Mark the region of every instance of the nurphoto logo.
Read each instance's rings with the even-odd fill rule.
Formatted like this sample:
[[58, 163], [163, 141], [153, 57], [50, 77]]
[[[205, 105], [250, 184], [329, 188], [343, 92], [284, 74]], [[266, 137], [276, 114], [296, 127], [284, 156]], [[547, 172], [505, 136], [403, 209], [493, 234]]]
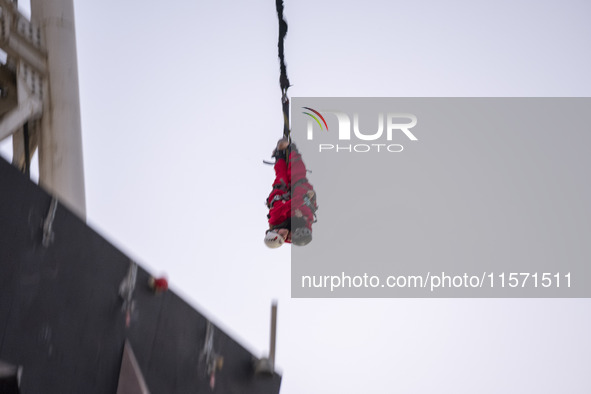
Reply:
[[[352, 113], [353, 127], [351, 127], [351, 118], [349, 114], [339, 111], [324, 111], [324, 114], [334, 115], [338, 124], [338, 143], [319, 143], [319, 152], [336, 152], [363, 153], [372, 151], [397, 153], [403, 151], [404, 147], [398, 143], [392, 143], [393, 136], [404, 135], [411, 141], [418, 141], [418, 138], [410, 130], [417, 125], [417, 118], [414, 114], [406, 113], [377, 113], [377, 130], [360, 130], [360, 117], [358, 113]], [[307, 116], [307, 140], [314, 140], [314, 128], [318, 129], [323, 133], [329, 132], [328, 123], [320, 111], [307, 107], [302, 107], [305, 111], [301, 113]], [[364, 143], [353, 144], [353, 143], [346, 144], [345, 141], [363, 141]]]

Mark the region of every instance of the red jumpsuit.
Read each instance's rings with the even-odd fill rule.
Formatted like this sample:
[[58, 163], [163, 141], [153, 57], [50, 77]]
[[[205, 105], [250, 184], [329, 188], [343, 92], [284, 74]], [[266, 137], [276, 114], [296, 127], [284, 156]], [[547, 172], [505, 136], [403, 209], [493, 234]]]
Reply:
[[314, 213], [317, 208], [315, 195], [309, 196], [308, 192], [313, 191], [313, 187], [308, 181], [306, 177], [306, 168], [299, 153], [294, 147], [290, 153], [288, 163], [282, 158], [277, 159], [275, 165], [276, 178], [273, 184], [273, 190], [270, 194], [267, 200], [267, 205], [270, 210], [268, 215], [270, 228], [290, 228], [291, 220], [297, 208], [303, 213], [303, 218], [297, 220], [300, 222], [305, 221], [305, 226], [311, 230], [314, 219]]

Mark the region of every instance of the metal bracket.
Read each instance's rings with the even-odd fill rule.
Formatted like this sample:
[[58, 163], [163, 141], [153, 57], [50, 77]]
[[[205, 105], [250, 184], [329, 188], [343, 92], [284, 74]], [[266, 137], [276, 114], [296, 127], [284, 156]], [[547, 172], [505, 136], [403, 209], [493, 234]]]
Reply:
[[9, 364], [0, 360], [0, 388], [4, 389], [3, 393], [20, 393], [19, 388], [20, 386], [23, 367]]
[[205, 359], [206, 367], [206, 372], [209, 377], [210, 381], [210, 388], [213, 390], [215, 387], [215, 373], [223, 368], [224, 358], [220, 355], [216, 353], [213, 347], [214, 329], [213, 324], [208, 321], [207, 324], [205, 340], [203, 351], [201, 353], [201, 358]]
[[3, 115], [0, 124], [0, 140], [1, 140], [13, 134], [22, 128], [25, 123], [37, 119], [42, 115], [43, 109], [42, 99], [37, 95], [32, 92], [25, 79], [24, 75], [24, 66], [20, 66], [17, 81], [18, 101], [18, 105]]
[[58, 201], [54, 196], [51, 201], [50, 207], [46, 218], [43, 224], [43, 234], [42, 245], [47, 248], [53, 242], [54, 238], [53, 227], [53, 223], [55, 218], [55, 214], [57, 209]]
[[131, 316], [134, 311], [135, 307], [135, 303], [133, 299], [133, 293], [135, 289], [136, 284], [137, 272], [137, 265], [134, 261], [130, 261], [130, 266], [127, 274], [120, 285], [119, 292], [120, 295], [123, 300], [122, 308], [125, 313], [126, 319], [126, 327], [130, 327]]

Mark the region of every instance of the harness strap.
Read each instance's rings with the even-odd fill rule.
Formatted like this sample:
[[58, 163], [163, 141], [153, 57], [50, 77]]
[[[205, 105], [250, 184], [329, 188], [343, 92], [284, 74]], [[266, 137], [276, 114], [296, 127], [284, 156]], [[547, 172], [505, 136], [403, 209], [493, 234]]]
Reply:
[[267, 206], [269, 209], [273, 206], [274, 202], [284, 200], [284, 201], [288, 201], [291, 197], [290, 191], [285, 193], [280, 195], [275, 195], [271, 201], [267, 202]]
[[286, 190], [287, 190], [287, 185], [284, 180], [283, 178], [280, 179], [281, 183], [282, 184], [277, 184], [273, 186], [273, 189]]
[[299, 186], [303, 183], [307, 183], [309, 182], [307, 178], [303, 177], [305, 178], [302, 178], [297, 181], [291, 186], [292, 188], [293, 189]]

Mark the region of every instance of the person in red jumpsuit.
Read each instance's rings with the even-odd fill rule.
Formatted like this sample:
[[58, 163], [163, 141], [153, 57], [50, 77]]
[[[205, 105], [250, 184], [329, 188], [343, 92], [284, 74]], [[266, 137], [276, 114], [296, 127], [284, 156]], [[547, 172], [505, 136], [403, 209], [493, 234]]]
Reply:
[[[273, 155], [276, 159], [275, 168], [276, 177], [273, 183], [273, 189], [267, 200], [269, 229], [266, 233], [265, 244], [271, 248], [279, 247], [285, 242], [300, 246], [308, 244], [312, 239], [312, 225], [315, 220], [315, 213], [317, 209], [316, 196], [312, 186], [306, 177], [306, 168], [295, 144], [291, 144], [283, 138], [278, 143]], [[289, 160], [285, 159], [289, 150]]]

